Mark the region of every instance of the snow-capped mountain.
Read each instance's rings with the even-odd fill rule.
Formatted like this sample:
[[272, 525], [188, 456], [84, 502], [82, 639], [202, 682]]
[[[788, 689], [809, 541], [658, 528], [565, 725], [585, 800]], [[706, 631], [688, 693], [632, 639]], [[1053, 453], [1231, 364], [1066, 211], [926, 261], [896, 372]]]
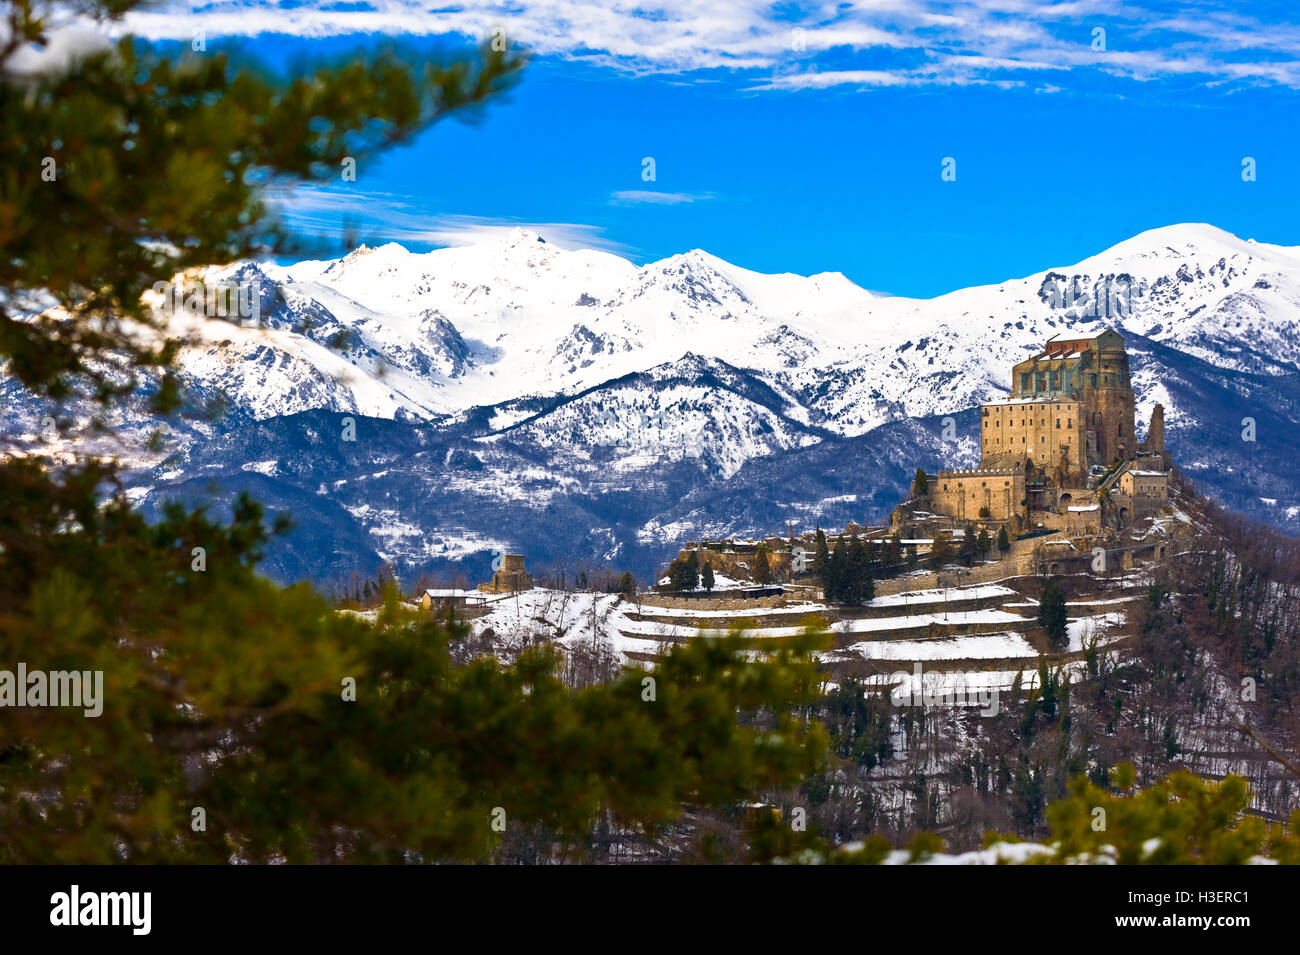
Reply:
[[196, 330], [203, 344], [185, 352], [184, 368], [196, 379], [221, 386], [230, 403], [258, 419], [321, 407], [391, 419], [400, 409], [428, 421], [534, 396], [575, 394], [625, 375], [676, 361], [689, 353], [750, 370], [786, 399], [792, 418], [849, 436], [903, 416], [951, 413], [1006, 390], [1011, 363], [1052, 336], [1114, 326], [1233, 370], [1285, 374], [1299, 359], [1300, 250], [1245, 241], [1208, 225], [1178, 225], [1144, 233], [1073, 266], [924, 300], [874, 296], [837, 273], [807, 277], [751, 273], [698, 250], [640, 267], [606, 252], [560, 250], [524, 229], [479, 245], [414, 254], [393, 243], [376, 249], [363, 247], [334, 262], [305, 262], [289, 267], [244, 265], [223, 275], [279, 290], [281, 299], [259, 327], [231, 330], [230, 323], [209, 321]]
[[[176, 431], [177, 451], [140, 478], [136, 493], [146, 504], [216, 478], [229, 490], [255, 483], [262, 496], [314, 514], [313, 559], [285, 559], [280, 572], [317, 577], [387, 558], [408, 569], [508, 546], [542, 557], [563, 553], [615, 559], [644, 572], [674, 543], [699, 533], [781, 528], [786, 521], [870, 519], [892, 504], [914, 466], [976, 459], [974, 406], [1007, 391], [1011, 366], [1057, 335], [1083, 336], [1114, 326], [1127, 340], [1142, 419], [1161, 401], [1176, 462], [1229, 503], [1287, 527], [1300, 529], [1300, 477], [1294, 473], [1300, 404], [1300, 250], [1239, 239], [1213, 226], [1191, 224], [1147, 231], [1079, 263], [925, 300], [873, 295], [837, 273], [767, 275], [745, 270], [697, 250], [639, 267], [607, 252], [562, 250], [523, 230], [478, 245], [414, 254], [394, 244], [289, 266], [247, 263], [210, 271], [209, 278], [251, 287], [260, 306], [256, 323], [177, 316], [175, 330], [191, 339], [179, 362], [194, 396], [219, 403], [225, 417]], [[337, 420], [345, 414], [360, 418], [355, 442], [343, 441]], [[1241, 440], [1244, 417], [1256, 419], [1256, 442]], [[945, 415], [958, 424], [956, 445], [942, 437]]]

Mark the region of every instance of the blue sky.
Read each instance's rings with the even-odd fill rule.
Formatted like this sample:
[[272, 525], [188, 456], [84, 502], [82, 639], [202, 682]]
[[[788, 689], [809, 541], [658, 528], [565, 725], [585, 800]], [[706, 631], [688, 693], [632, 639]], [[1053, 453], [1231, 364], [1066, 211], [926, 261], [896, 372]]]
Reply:
[[[257, 4], [216, 1], [199, 12], [169, 4], [127, 23], [155, 39], [187, 39], [200, 24], [208, 36], [274, 60], [300, 52], [330, 55], [393, 36], [426, 47], [464, 48], [496, 27], [535, 53], [520, 85], [474, 124], [444, 122], [414, 143], [359, 168], [357, 181], [298, 191], [287, 203], [291, 222], [330, 237], [354, 220], [366, 241], [398, 240], [414, 250], [469, 241], [515, 224], [528, 225], [560, 245], [602, 247], [642, 263], [696, 247], [759, 271], [841, 271], [865, 288], [924, 297], [1072, 263], [1143, 230], [1182, 221], [1203, 221], [1259, 241], [1300, 245], [1300, 96], [1300, 11], [1289, 4], [1062, 2], [935, 3], [893, 0], [870, 4], [643, 3], [536, 0], [460, 5], [387, 2]], [[1244, 158], [1255, 160], [1256, 181], [1242, 181]], [[945, 157], [955, 160], [955, 182], [940, 176]], [[654, 157], [655, 180], [643, 180], [644, 158]]]

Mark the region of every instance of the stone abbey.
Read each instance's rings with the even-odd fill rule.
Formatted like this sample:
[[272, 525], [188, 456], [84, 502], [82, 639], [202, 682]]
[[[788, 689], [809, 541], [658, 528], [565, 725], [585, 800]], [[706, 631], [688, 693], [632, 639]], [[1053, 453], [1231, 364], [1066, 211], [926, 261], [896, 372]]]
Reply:
[[1030, 462], [1037, 468], [1053, 474], [1059, 481], [1079, 481], [1089, 468], [1128, 458], [1136, 451], [1134, 394], [1131, 385], [1128, 359], [1121, 336], [1109, 330], [1092, 339], [1050, 340], [1041, 353], [1013, 367], [1011, 396], [1004, 401], [985, 403], [981, 408], [981, 469], [1017, 466]]
[[931, 511], [956, 520], [1014, 523], [1020, 528], [1054, 524], [1067, 531], [1098, 532], [1103, 525], [1117, 528], [1137, 518], [1150, 516], [1167, 502], [1168, 458], [1164, 451], [1163, 408], [1156, 404], [1145, 443], [1136, 441], [1134, 395], [1124, 341], [1117, 332], [1109, 329], [1092, 338], [1059, 338], [1048, 341], [1041, 352], [1013, 366], [1010, 397], [980, 407], [980, 466], [969, 470], [939, 470], [927, 489]]

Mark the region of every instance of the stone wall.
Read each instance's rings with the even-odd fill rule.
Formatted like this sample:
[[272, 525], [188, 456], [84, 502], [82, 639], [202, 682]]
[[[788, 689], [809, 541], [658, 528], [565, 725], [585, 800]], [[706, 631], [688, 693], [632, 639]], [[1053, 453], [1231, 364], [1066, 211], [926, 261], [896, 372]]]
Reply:
[[790, 606], [792, 602], [789, 597], [782, 595], [752, 598], [737, 597], [691, 598], [675, 597], [657, 594], [647, 594], [629, 603], [634, 607], [638, 604], [648, 608], [655, 608], [706, 611], [739, 611], [763, 608], [774, 609]]
[[[1035, 559], [1032, 552], [1026, 552], [1018, 556], [1012, 556], [986, 564], [979, 564], [958, 573], [954, 570], [949, 570], [875, 581], [875, 593], [880, 596], [893, 595], [905, 591], [922, 590], [990, 582], [1013, 576], [1020, 576], [1033, 573]], [[1032, 542], [1018, 542], [1025, 545]]]
[[[1025, 479], [1023, 471], [1004, 469], [990, 470], [941, 470], [935, 475], [928, 494], [930, 505], [934, 512], [952, 517], [958, 521], [1009, 521], [1021, 508], [1020, 502], [1025, 499]], [[981, 508], [988, 508], [989, 518], [980, 518]]]

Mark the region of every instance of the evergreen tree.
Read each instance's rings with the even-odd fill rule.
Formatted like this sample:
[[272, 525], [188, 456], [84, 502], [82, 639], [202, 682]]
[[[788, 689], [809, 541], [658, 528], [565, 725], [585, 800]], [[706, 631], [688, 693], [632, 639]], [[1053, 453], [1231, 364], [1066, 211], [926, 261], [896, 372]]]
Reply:
[[699, 585], [700, 563], [697, 551], [691, 550], [686, 559], [686, 564], [685, 579], [689, 581], [688, 586], [684, 589], [693, 590], [698, 589]]
[[882, 563], [891, 568], [895, 567], [902, 559], [902, 546], [900, 536], [896, 533], [890, 536], [884, 550], [884, 558]]
[[866, 599], [867, 590], [871, 585], [872, 575], [869, 545], [855, 534], [849, 546], [849, 567], [844, 596], [847, 603], [858, 603]]
[[823, 576], [826, 572], [827, 562], [829, 558], [826, 536], [823, 530], [818, 526], [816, 531], [813, 570], [816, 575]]
[[637, 588], [636, 578], [629, 572], [624, 572], [619, 580], [618, 591], [625, 599], [630, 600], [635, 596]]
[[946, 563], [952, 559], [953, 553], [950, 538], [939, 533], [933, 540], [929, 556], [932, 567], [936, 569], [942, 568]]
[[[577, 691], [564, 683], [562, 656], [550, 647], [528, 647], [509, 665], [475, 655], [467, 630], [405, 609], [390, 581], [374, 619], [338, 613], [308, 586], [280, 588], [256, 570], [269, 541], [288, 527], [245, 495], [235, 500], [226, 526], [175, 503], [148, 521], [122, 492], [116, 468], [87, 456], [51, 472], [33, 458], [0, 461], [0, 660], [39, 660], [103, 675], [100, 718], [66, 707], [7, 707], [0, 725], [0, 861], [6, 863], [405, 862], [413, 851], [428, 861], [490, 861], [500, 838], [488, 821], [504, 806], [510, 830], [544, 832], [548, 859], [581, 853], [599, 822], [638, 832], [668, 825], [694, 807], [718, 813], [798, 783], [823, 767], [826, 733], [804, 716], [821, 695], [813, 654], [826, 640], [802, 639], [757, 658], [739, 635], [678, 646], [655, 661], [653, 702], [638, 668]], [[151, 394], [158, 409], [176, 408], [180, 398], [172, 370], [178, 344], [140, 332], [166, 329], [141, 300], [145, 292], [188, 268], [264, 255], [278, 232], [262, 202], [264, 183], [337, 178], [344, 159], [366, 160], [388, 145], [408, 142], [446, 114], [484, 102], [508, 83], [521, 61], [490, 49], [450, 62], [380, 53], [278, 80], [276, 70], [215, 53], [178, 55], [128, 37], [108, 50], [20, 79], [11, 58], [30, 42], [44, 46], [49, 4], [12, 0], [9, 36], [0, 49], [0, 359], [31, 397], [85, 393], [107, 405], [136, 388], [135, 372], [157, 374]], [[140, 5], [134, 0], [84, 0], [77, 11], [112, 21]], [[50, 321], [19, 318], [47, 296], [64, 308]], [[193, 808], [205, 808], [207, 830], [191, 829]], [[58, 173], [43, 180], [48, 155]]]
[[754, 581], [759, 584], [767, 584], [771, 582], [772, 576], [768, 552], [766, 544], [760, 544], [756, 553], [752, 573]]
[[[820, 764], [825, 734], [801, 712], [820, 697], [811, 641], [792, 655], [751, 662], [741, 637], [687, 643], [655, 661], [656, 700], [643, 703], [643, 671], [634, 669], [611, 681], [572, 691], [560, 680], [564, 658], [551, 647], [528, 648], [511, 667], [490, 658], [457, 663], [468, 630], [404, 608], [392, 587], [375, 621], [335, 612], [307, 587], [279, 588], [256, 571], [256, 558], [268, 541], [262, 509], [243, 497], [228, 528], [174, 506], [153, 526], [122, 496], [102, 506], [95, 493], [105, 470], [76, 470], [56, 484], [32, 462], [0, 463], [0, 595], [9, 611], [0, 622], [0, 645], [7, 654], [31, 650], [104, 674], [101, 717], [87, 720], [79, 708], [7, 708], [0, 813], [4, 863], [228, 862], [233, 852], [246, 862], [401, 862], [407, 850], [435, 860], [491, 860], [499, 837], [487, 823], [497, 806], [506, 807], [510, 827], [542, 827], [558, 851], [585, 846], [593, 825], [608, 814], [634, 829], [676, 818], [690, 805], [729, 808], [775, 786], [794, 786]], [[191, 545], [207, 548], [206, 571], [191, 570]], [[205, 807], [208, 830], [191, 831], [191, 808]], [[32, 812], [31, 793], [43, 793], [40, 814]], [[66, 526], [67, 514], [81, 515], [76, 530]]]
[[850, 560], [844, 540], [838, 540], [827, 561], [827, 568], [824, 578], [824, 587], [826, 600], [836, 602], [842, 602], [846, 599], [845, 594], [847, 576], [849, 569]]
[[715, 584], [715, 578], [713, 569], [711, 563], [704, 563], [701, 575], [701, 582], [704, 590], [711, 592]]
[[1000, 528], [997, 539], [997, 546], [1000, 553], [1004, 556], [1011, 550], [1011, 542], [1005, 526]]
[[670, 584], [674, 590], [681, 592], [696, 590], [698, 584], [698, 574], [697, 565], [694, 565], [691, 559], [694, 555], [692, 551], [691, 557], [678, 557], [670, 565], [668, 573]]
[[1046, 629], [1049, 641], [1053, 646], [1060, 647], [1065, 646], [1068, 635], [1068, 626], [1066, 598], [1063, 590], [1055, 577], [1049, 577], [1044, 583], [1041, 593], [1037, 620], [1038, 624]]
[[972, 565], [978, 553], [978, 546], [973, 524], [967, 523], [958, 552], [959, 557], [968, 567]]
[[[6, 16], [12, 40], [0, 47], [0, 173], [4, 225], [0, 232], [0, 354], [8, 373], [34, 392], [60, 399], [79, 392], [104, 401], [135, 391], [139, 371], [161, 375], [162, 385], [151, 390], [154, 407], [170, 412], [181, 400], [172, 367], [180, 344], [141, 296], [187, 270], [286, 250], [289, 234], [267, 214], [264, 185], [302, 180], [337, 180], [347, 159], [363, 166], [386, 147], [411, 141], [439, 120], [483, 103], [512, 82], [523, 60], [486, 44], [476, 53], [441, 62], [422, 53], [387, 50], [305, 70], [291, 81], [245, 56], [218, 51], [173, 53], [126, 37], [111, 47], [29, 77], [21, 77], [12, 58], [57, 23], [60, 5], [33, 0], [10, 0]], [[141, 0], [85, 0], [72, 6], [89, 16], [116, 21], [141, 5]], [[58, 321], [30, 322], [18, 316], [49, 296], [64, 309]]]
[[977, 540], [977, 549], [981, 558], [987, 558], [992, 549], [993, 543], [991, 538], [986, 528], [981, 528]]
[[923, 468], [917, 467], [912, 486], [912, 491], [913, 497], [921, 497], [926, 496], [929, 492], [928, 478]]

